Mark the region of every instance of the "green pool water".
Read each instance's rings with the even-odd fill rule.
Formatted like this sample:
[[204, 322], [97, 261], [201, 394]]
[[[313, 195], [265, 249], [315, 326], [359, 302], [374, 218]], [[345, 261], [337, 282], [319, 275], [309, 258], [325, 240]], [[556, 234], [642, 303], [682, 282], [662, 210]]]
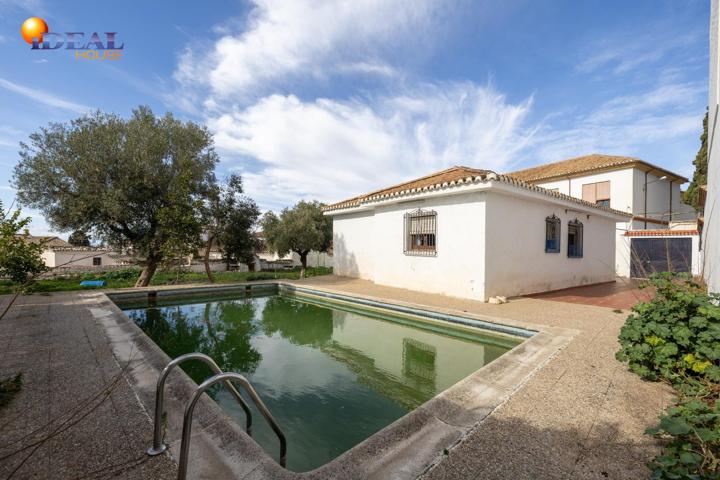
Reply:
[[[328, 462], [507, 351], [522, 341], [513, 337], [441, 327], [408, 318], [321, 302], [313, 298], [271, 294], [263, 296], [190, 297], [151, 301], [117, 301], [121, 309], [172, 358], [191, 352], [202, 352], [212, 357], [224, 371], [240, 372], [248, 378], [284, 430], [288, 443], [287, 467], [295, 471], [308, 471]], [[253, 412], [253, 437], [274, 458], [278, 459], [278, 440], [258, 412]], [[209, 393], [239, 424], [244, 425], [244, 413], [227, 391], [217, 386]], [[204, 364], [189, 362], [182, 367], [199, 384], [212, 373]]]

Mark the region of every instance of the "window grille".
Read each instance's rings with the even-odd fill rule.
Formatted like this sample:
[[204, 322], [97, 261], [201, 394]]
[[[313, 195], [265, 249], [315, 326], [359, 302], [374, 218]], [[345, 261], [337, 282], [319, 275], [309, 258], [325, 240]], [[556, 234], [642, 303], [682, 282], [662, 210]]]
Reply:
[[546, 218], [545, 222], [546, 222], [545, 251], [547, 253], [560, 253], [561, 225], [561, 220], [553, 214], [552, 216]]
[[404, 254], [415, 255], [433, 256], [437, 254], [437, 213], [434, 211], [416, 210], [416, 211], [405, 214], [404, 229]]
[[583, 224], [576, 219], [568, 223], [568, 245], [567, 256], [570, 258], [583, 258]]

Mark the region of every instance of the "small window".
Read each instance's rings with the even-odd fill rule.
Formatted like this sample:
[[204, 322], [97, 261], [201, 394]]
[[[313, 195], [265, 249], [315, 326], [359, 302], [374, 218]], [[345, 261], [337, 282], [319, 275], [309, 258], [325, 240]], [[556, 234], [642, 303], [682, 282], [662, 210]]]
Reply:
[[610, 207], [610, 181], [605, 181], [596, 183], [584, 184], [582, 187], [582, 199], [591, 203], [594, 203], [599, 206]]
[[610, 200], [608, 199], [604, 199], [602, 200], [597, 200], [596, 203], [595, 201], [596, 205], [608, 208], [610, 207]]
[[101, 257], [93, 257], [93, 266], [100, 266], [102, 265], [102, 261]]
[[545, 249], [545, 253], [560, 253], [561, 220], [553, 214], [552, 216], [546, 218], [546, 226]]
[[583, 224], [576, 219], [568, 223], [568, 247], [567, 254], [569, 258], [583, 258]]
[[416, 210], [405, 215], [405, 246], [404, 253], [413, 255], [436, 255], [437, 251], [437, 213], [433, 211]]

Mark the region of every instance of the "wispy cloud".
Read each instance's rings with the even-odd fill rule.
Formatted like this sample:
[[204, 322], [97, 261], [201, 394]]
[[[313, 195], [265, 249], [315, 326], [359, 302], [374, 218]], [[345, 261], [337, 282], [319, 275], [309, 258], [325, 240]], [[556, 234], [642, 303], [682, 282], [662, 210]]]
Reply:
[[659, 84], [650, 89], [632, 94], [619, 96], [608, 100], [595, 109], [573, 117], [563, 125], [545, 125], [534, 139], [531, 151], [536, 163], [552, 161], [592, 152], [624, 154], [635, 154], [657, 144], [666, 144], [677, 139], [683, 139], [692, 134], [699, 134], [706, 90], [702, 82]]
[[[194, 46], [183, 53], [174, 76], [187, 90], [199, 86], [210, 88], [210, 96], [205, 106], [215, 107], [229, 96], [246, 97], [279, 82], [300, 75], [312, 78], [332, 74], [349, 68], [365, 74], [386, 76], [394, 71], [393, 67], [377, 60], [379, 51], [387, 50], [389, 44], [398, 45], [393, 40], [416, 32], [430, 23], [436, 10], [443, 3], [436, 0], [401, 0], [393, 2], [382, 0], [358, 0], [351, 2], [316, 2], [312, 0], [253, 0], [254, 7], [248, 17], [247, 26], [240, 34], [224, 33], [214, 44], [208, 53], [202, 46]], [[420, 47], [415, 40], [414, 47]]]
[[248, 156], [260, 164], [259, 170], [242, 172], [247, 179], [248, 193], [256, 197], [264, 207], [278, 208], [306, 197], [329, 201], [457, 164], [472, 165], [500, 169], [527, 144], [534, 131], [523, 124], [532, 104], [531, 98], [514, 105], [492, 87], [462, 83], [443, 85], [425, 85], [399, 95], [366, 100], [343, 101], [324, 99], [308, 102], [291, 95], [272, 95], [243, 110], [208, 119], [208, 124], [215, 133], [216, 143], [229, 168], [245, 166]]
[[0, 78], [0, 87], [28, 98], [39, 103], [53, 107], [71, 111], [77, 113], [85, 113], [91, 110], [91, 107], [84, 105], [68, 101], [49, 93], [39, 90], [19, 85], [2, 78]]
[[[621, 75], [656, 64], [670, 55], [677, 52], [684, 52], [688, 46], [699, 41], [700, 35], [696, 33], [685, 33], [679, 34], [664, 27], [659, 27], [650, 32], [633, 31], [631, 35], [626, 34], [607, 37], [591, 44], [583, 49], [583, 59], [575, 66], [580, 73], [596, 73], [601, 71], [615, 75]], [[663, 32], [660, 37], [657, 32]]]
[[18, 10], [37, 15], [44, 15], [47, 11], [44, 2], [41, 0], [0, 0], [0, 10], [4, 11], [7, 10]]

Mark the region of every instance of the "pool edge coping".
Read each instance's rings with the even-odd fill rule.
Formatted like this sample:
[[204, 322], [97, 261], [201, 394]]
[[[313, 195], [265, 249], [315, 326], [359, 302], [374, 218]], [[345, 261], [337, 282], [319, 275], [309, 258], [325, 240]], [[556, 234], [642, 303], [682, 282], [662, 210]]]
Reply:
[[[121, 311], [110, 297], [133, 296], [155, 292], [162, 295], [223, 290], [231, 291], [271, 285], [373, 302], [379, 305], [393, 305], [423, 313], [432, 312], [446, 316], [462, 317], [487, 324], [534, 332], [530, 337], [489, 364], [484, 366], [334, 459], [312, 471], [299, 473], [282, 469], [209, 397], [202, 397], [202, 413], [198, 418], [191, 451], [220, 454], [221, 466], [243, 476], [252, 473], [253, 478], [414, 478], [433, 468], [446, 453], [460, 443], [489, 415], [506, 401], [565, 347], [579, 331], [533, 324], [516, 320], [396, 300], [344, 292], [320, 286], [299, 286], [287, 280], [273, 280], [264, 282], [159, 288], [81, 292], [86, 297], [99, 297], [101, 306], [109, 308], [101, 320], [118, 361], [128, 361], [128, 343], [136, 346], [147, 362], [140, 370], [131, 368], [132, 383], [144, 408], [151, 412], [154, 405], [154, 382], [147, 382], [155, 374], [155, 379], [170, 358]], [[168, 378], [169, 441], [172, 455], [177, 453], [179, 434], [178, 423], [182, 416], [182, 407], [196, 385], [183, 371]], [[221, 468], [211, 462], [205, 468]]]

